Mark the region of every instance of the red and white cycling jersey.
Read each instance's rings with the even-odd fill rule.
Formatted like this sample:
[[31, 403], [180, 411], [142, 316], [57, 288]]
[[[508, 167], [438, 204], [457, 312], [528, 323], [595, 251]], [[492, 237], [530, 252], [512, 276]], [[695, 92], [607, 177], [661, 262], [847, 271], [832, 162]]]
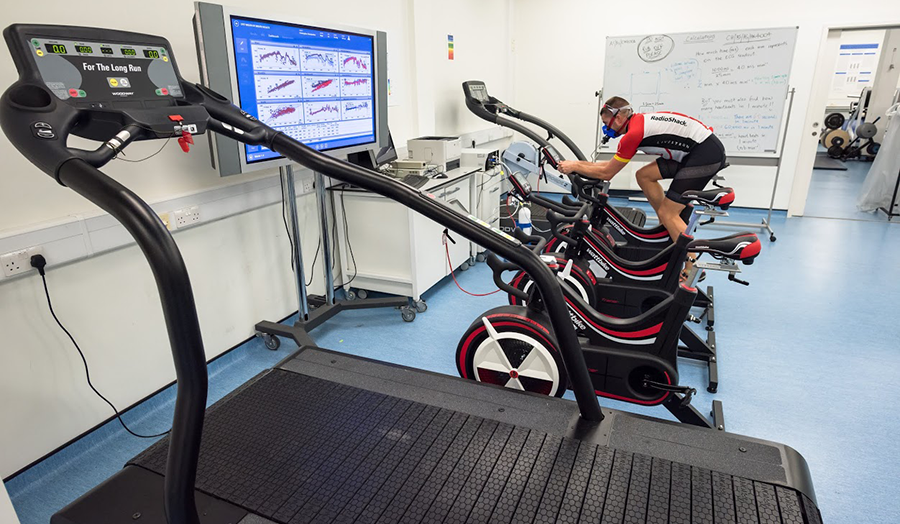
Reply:
[[625, 134], [620, 138], [614, 159], [626, 163], [630, 161], [639, 150], [644, 153], [660, 155], [668, 159], [672, 159], [679, 162], [698, 144], [702, 142], [712, 134], [712, 130], [696, 119], [679, 113], [669, 112], [656, 112], [654, 113], [636, 113], [629, 120]]

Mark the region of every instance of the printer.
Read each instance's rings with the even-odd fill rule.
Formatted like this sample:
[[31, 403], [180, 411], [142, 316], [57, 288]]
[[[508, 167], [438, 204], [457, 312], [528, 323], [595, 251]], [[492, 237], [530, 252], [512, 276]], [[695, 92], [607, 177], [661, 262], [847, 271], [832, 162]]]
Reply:
[[446, 172], [460, 167], [461, 149], [461, 142], [458, 136], [424, 136], [408, 140], [407, 145], [408, 156], [412, 160], [416, 160], [439, 166], [439, 170]]

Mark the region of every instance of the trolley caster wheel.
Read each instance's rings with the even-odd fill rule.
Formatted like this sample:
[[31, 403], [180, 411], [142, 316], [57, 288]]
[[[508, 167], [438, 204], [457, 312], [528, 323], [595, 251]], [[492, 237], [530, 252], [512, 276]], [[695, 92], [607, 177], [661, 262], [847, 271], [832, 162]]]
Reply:
[[717, 393], [717, 386], [708, 386], [707, 391], [710, 393]]
[[469, 263], [470, 262], [464, 262], [460, 264], [459, 269], [460, 271], [464, 271], [468, 270], [470, 266]]
[[352, 290], [347, 290], [345, 294], [346, 298], [346, 300], [351, 301], [353, 301], [357, 299], [357, 293]]
[[479, 262], [484, 262], [486, 259], [486, 253], [478, 253], [475, 258], [476, 261]]
[[358, 298], [363, 300], [367, 298], [368, 294], [367, 290], [362, 289], [358, 289], [356, 294]]
[[771, 242], [773, 242], [777, 240], [776, 236], [773, 234], [772, 236], [771, 234], [769, 238]]
[[416, 317], [416, 310], [408, 306], [404, 306], [406, 307], [401, 308], [401, 314], [403, 321], [408, 322], [413, 322]]
[[274, 351], [278, 350], [280, 347], [280, 339], [276, 336], [266, 333], [257, 333], [258, 337], [262, 338], [264, 344], [267, 349]]
[[426, 309], [428, 308], [427, 304], [424, 300], [414, 301], [415, 310], [419, 313], [423, 313], [428, 310]]

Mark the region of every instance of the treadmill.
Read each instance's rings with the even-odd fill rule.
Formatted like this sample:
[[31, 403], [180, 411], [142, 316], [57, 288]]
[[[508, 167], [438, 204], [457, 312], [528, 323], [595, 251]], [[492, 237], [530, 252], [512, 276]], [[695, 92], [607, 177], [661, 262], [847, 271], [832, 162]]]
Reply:
[[[517, 110], [488, 94], [485, 83], [481, 81], [467, 81], [462, 84], [467, 107], [477, 116], [487, 121], [519, 132], [535, 142], [550, 153], [549, 157], [560, 160], [564, 159], [554, 147], [548, 141], [556, 137], [570, 150], [577, 160], [586, 161], [586, 157], [574, 142], [560, 130], [551, 124], [533, 115]], [[646, 213], [639, 208], [627, 207], [618, 207], [617, 209], [633, 226], [642, 227], [646, 224]], [[530, 128], [512, 120], [509, 117], [534, 124], [546, 131], [548, 135], [546, 139], [537, 134]], [[537, 220], [546, 221], [546, 210], [537, 206], [532, 208], [532, 222]], [[501, 216], [512, 216], [509, 210], [504, 203], [501, 210]], [[608, 188], [608, 181], [603, 185]]]
[[[555, 276], [536, 254], [516, 240], [398, 181], [321, 154], [268, 127], [207, 88], [182, 80], [169, 42], [159, 36], [86, 27], [15, 24], [3, 31], [20, 77], [0, 98], [0, 125], [12, 144], [42, 171], [110, 213], [127, 229], [144, 253], [157, 282], [177, 376], [177, 394], [171, 434], [128, 462], [122, 470], [53, 516], [51, 523], [149, 524], [349, 522], [769, 522], [817, 524], [822, 522], [805, 460], [791, 447], [753, 438], [682, 425], [600, 408]], [[314, 170], [396, 200], [521, 266], [530, 274], [547, 305], [577, 402], [545, 397], [337, 353], [309, 344], [205, 410], [207, 383], [205, 355], [189, 276], [174, 240], [151, 208], [135, 194], [99, 170], [133, 141], [178, 137], [187, 148], [192, 137], [209, 131], [271, 149]], [[129, 71], [129, 99], [116, 98], [106, 72], [81, 65], [100, 61]], [[101, 142], [94, 151], [69, 148], [65, 142], [71, 134]]]

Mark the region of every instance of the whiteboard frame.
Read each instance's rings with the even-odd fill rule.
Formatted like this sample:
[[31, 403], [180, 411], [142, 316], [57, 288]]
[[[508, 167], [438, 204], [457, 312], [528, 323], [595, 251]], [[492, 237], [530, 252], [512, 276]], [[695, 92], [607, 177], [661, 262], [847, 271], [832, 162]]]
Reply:
[[[726, 33], [738, 31], [769, 31], [795, 29], [793, 46], [788, 69], [788, 77], [785, 86], [784, 98], [785, 102], [781, 119], [779, 123], [779, 130], [776, 142], [776, 150], [772, 153], [733, 153], [725, 150], [729, 158], [748, 158], [781, 159], [786, 138], [787, 127], [785, 123], [790, 116], [792, 98], [790, 94], [795, 88], [791, 86], [791, 75], [793, 71], [797, 40], [797, 32], [799, 32], [799, 26], [782, 26], [778, 27], [742, 29], [731, 29], [708, 31], [686, 31], [675, 33], [654, 33], [654, 34], [677, 35], [687, 35], [701, 32], [708, 33]], [[606, 37], [606, 44], [604, 48], [604, 86], [606, 82], [606, 75], [609, 69], [606, 65], [606, 53], [610, 39], [627, 38], [633, 38], [638, 39], [653, 35], [643, 34], [641, 35], [611, 35]], [[599, 112], [602, 105], [603, 87], [594, 93], [598, 98], [598, 114], [597, 137], [601, 136], [600, 129], [602, 123], [599, 117]], [[595, 145], [595, 154], [600, 153], [602, 149], [612, 149], [611, 147], [600, 145], [599, 140]]]

